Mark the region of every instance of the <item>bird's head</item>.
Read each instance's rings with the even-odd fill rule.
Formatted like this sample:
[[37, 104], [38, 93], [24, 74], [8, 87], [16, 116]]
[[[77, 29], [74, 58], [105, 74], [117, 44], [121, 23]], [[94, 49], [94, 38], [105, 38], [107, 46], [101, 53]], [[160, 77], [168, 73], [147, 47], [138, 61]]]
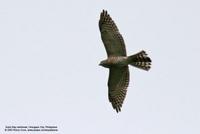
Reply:
[[109, 68], [109, 66], [107, 60], [104, 60], [100, 62], [99, 65], [105, 67], [105, 68]]

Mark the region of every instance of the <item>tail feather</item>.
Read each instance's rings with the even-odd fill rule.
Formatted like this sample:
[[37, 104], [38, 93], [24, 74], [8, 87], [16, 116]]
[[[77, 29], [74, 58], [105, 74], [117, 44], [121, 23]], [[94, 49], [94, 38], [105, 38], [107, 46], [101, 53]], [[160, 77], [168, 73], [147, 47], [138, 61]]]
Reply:
[[148, 71], [151, 67], [151, 59], [147, 56], [146, 52], [142, 50], [143, 51], [139, 51], [141, 52], [135, 54], [128, 57], [128, 60], [129, 64], [138, 68]]

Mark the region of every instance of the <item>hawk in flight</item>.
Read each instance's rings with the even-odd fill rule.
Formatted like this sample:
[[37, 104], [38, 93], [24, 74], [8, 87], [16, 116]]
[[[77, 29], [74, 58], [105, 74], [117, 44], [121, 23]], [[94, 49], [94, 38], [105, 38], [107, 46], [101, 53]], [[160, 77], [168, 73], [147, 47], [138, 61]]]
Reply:
[[101, 37], [107, 53], [107, 59], [100, 62], [99, 66], [100, 65], [106, 68], [109, 68], [108, 89], [109, 90], [108, 97], [113, 107], [117, 112], [121, 111], [121, 108], [125, 98], [129, 81], [129, 69], [128, 65], [131, 65], [138, 68], [148, 71], [150, 68], [151, 63], [151, 59], [147, 56], [146, 52], [144, 51], [143, 50], [133, 55], [129, 56], [127, 56], [126, 52], [125, 43], [122, 36], [119, 31], [116, 25], [110, 16], [104, 9], [100, 15], [99, 26]]

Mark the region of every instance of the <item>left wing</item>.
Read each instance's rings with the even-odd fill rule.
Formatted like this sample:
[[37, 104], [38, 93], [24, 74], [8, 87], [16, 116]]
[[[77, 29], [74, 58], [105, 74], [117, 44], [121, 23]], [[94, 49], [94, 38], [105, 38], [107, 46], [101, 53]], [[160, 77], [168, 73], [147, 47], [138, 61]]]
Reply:
[[107, 12], [108, 11], [103, 10], [103, 11], [100, 16], [99, 24], [99, 28], [101, 33], [101, 37], [103, 42], [108, 56], [112, 55], [113, 56], [126, 56], [126, 50], [124, 41], [122, 35], [120, 34], [118, 29], [116, 25], [110, 16]]

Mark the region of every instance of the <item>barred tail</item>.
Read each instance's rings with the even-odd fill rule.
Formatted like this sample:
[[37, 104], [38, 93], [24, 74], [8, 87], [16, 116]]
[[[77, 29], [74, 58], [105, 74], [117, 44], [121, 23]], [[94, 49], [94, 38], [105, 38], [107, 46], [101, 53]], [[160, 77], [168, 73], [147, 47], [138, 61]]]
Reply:
[[144, 70], [148, 71], [149, 70], [151, 66], [150, 67], [151, 63], [151, 59], [147, 56], [146, 52], [142, 50], [143, 51], [139, 51], [141, 52], [135, 54], [128, 57], [128, 63], [131, 65]]

